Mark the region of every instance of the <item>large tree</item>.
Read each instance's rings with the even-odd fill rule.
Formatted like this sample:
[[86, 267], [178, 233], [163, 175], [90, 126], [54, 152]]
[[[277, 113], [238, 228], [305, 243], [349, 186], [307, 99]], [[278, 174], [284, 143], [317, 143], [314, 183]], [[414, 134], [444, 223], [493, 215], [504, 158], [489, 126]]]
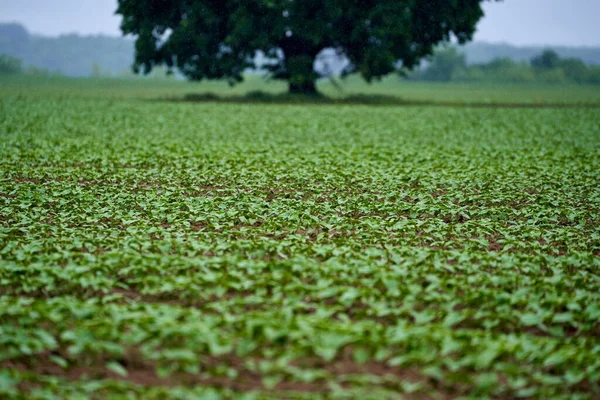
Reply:
[[227, 79], [231, 84], [242, 81], [244, 69], [255, 67], [256, 54], [260, 51], [271, 60], [266, 67], [273, 78], [289, 81], [290, 92], [316, 93], [315, 82], [319, 76], [314, 67], [315, 58], [324, 49], [333, 49], [350, 60], [343, 73], [358, 73], [369, 82], [402, 68], [412, 68], [424, 57], [431, 54], [436, 44], [450, 40], [453, 36], [462, 43], [471, 39], [477, 22], [483, 15], [481, 4], [484, 0], [118, 0], [117, 14], [123, 15], [121, 28], [124, 33], [136, 35], [136, 53], [134, 69], [148, 73], [154, 66], [163, 64], [171, 68], [175, 67], [191, 80], [214, 79]]

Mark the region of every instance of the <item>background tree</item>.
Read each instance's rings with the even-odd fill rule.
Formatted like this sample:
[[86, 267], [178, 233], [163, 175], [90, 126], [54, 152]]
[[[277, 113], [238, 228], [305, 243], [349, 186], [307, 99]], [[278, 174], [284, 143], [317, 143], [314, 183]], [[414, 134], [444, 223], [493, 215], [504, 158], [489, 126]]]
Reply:
[[580, 59], [572, 57], [562, 58], [554, 50], [545, 50], [541, 53], [531, 58], [530, 62], [516, 61], [507, 57], [497, 57], [485, 63], [468, 64], [468, 57], [454, 47], [440, 47], [422, 68], [408, 75], [408, 79], [428, 81], [441, 81], [446, 82], [453, 81], [476, 82], [511, 83], [537, 82], [542, 83], [563, 83], [596, 84], [600, 83], [600, 66], [588, 65]]
[[418, 75], [418, 79], [430, 81], [448, 82], [463, 74], [467, 67], [466, 56], [454, 47], [448, 47], [436, 51], [435, 56], [431, 58], [428, 66]]
[[22, 61], [19, 59], [2, 54], [0, 54], [0, 75], [8, 75], [17, 74], [21, 73], [23, 69], [22, 66]]
[[579, 59], [575, 58], [567, 58], [560, 61], [560, 67], [564, 72], [568, 79], [574, 81], [578, 83], [585, 83], [589, 81], [590, 68], [587, 67], [584, 62]]
[[541, 70], [549, 70], [560, 67], [561, 60], [559, 55], [555, 51], [550, 49], [545, 49], [543, 53], [538, 56], [534, 57], [531, 61], [531, 65], [535, 68]]
[[477, 22], [483, 15], [481, 4], [484, 0], [234, 0], [119, 0], [117, 12], [123, 16], [121, 27], [124, 34], [136, 35], [136, 53], [134, 69], [149, 73], [154, 66], [163, 64], [171, 68], [176, 67], [191, 80], [212, 79], [226, 79], [232, 84], [241, 81], [244, 70], [253, 66], [256, 53], [262, 51], [270, 60], [266, 68], [274, 79], [288, 80], [290, 92], [316, 93], [315, 82], [318, 76], [314, 69], [315, 58], [324, 49], [332, 47], [351, 61], [343, 72], [347, 74], [356, 72], [369, 82], [402, 68], [412, 69], [424, 57], [431, 54], [436, 44], [450, 40], [453, 35], [461, 44], [471, 39]]

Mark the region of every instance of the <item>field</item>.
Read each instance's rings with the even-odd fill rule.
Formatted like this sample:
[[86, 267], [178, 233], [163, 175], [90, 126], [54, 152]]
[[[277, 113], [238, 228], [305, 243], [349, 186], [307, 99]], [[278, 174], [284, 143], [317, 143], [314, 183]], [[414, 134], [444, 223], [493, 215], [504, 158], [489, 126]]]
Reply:
[[409, 399], [473, 397], [480, 398], [600, 398], [600, 92], [584, 87], [507, 87], [380, 85], [369, 94], [397, 94], [413, 105], [368, 105], [262, 104], [169, 101], [200, 89], [242, 95], [244, 87], [227, 92], [220, 85], [192, 85], [170, 81], [52, 80], [0, 81], [0, 398], [75, 398], [211, 399], [306, 398]]

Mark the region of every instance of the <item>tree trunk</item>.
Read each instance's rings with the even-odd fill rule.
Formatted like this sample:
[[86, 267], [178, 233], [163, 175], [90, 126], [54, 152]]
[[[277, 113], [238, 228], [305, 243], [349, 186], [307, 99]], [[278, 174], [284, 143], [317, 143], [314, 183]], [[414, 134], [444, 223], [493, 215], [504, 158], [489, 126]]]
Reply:
[[317, 74], [315, 73], [313, 65], [314, 61], [314, 55], [310, 54], [298, 54], [290, 55], [286, 54], [285, 64], [285, 68], [288, 74], [289, 89], [289, 93], [294, 94], [313, 95], [317, 95], [316, 84]]
[[289, 93], [293, 94], [314, 95], [318, 94], [316, 87], [315, 81], [309, 81], [305, 80], [300, 83], [289, 82]]

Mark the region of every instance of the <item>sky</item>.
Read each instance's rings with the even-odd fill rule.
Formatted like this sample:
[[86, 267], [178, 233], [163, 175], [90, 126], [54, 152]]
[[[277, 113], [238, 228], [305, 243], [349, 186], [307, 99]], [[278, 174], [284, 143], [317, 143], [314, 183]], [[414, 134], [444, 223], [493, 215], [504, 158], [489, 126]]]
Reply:
[[[475, 40], [491, 42], [502, 42], [520, 46], [533, 45], [600, 46], [600, 25], [597, 20], [600, 15], [600, 0], [505, 0], [501, 2], [487, 2], [484, 6], [486, 15], [478, 25]], [[114, 15], [117, 0], [0, 0], [0, 22], [21, 22], [30, 32], [53, 36], [69, 33], [119, 35], [120, 16]]]

